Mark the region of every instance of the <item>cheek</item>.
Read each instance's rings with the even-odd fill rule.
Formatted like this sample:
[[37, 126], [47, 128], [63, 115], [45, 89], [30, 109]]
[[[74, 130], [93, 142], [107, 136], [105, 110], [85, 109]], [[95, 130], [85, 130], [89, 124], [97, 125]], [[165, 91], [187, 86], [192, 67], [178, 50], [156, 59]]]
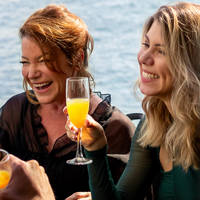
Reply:
[[142, 50], [140, 50], [137, 55], [138, 62], [140, 63], [140, 59], [142, 52]]
[[23, 77], [26, 78], [28, 73], [28, 71], [24, 68], [23, 67], [21, 72]]
[[167, 65], [165, 65], [165, 70], [163, 70], [163, 76], [166, 80], [167, 82], [171, 82], [172, 80], [173, 79], [171, 74], [169, 70]]
[[168, 90], [172, 90], [171, 89], [173, 85], [173, 78], [169, 70], [167, 70], [163, 72], [162, 75], [161, 75], [164, 87]]
[[138, 65], [140, 72], [140, 74], [142, 69], [141, 68], [142, 64], [141, 59], [142, 51], [140, 50], [137, 55], [137, 58], [139, 66]]

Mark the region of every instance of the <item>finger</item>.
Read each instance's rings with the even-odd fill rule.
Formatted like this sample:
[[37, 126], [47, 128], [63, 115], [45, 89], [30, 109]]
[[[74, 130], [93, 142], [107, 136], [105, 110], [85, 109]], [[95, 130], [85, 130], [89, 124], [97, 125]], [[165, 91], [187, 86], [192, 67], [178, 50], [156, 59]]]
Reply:
[[78, 198], [89, 197], [91, 197], [91, 193], [89, 192], [78, 192], [76, 193]]
[[30, 160], [26, 162], [33, 166], [37, 166], [38, 168], [39, 164], [36, 160]]
[[63, 109], [63, 113], [65, 114], [69, 114], [68, 113], [66, 105]]
[[68, 137], [73, 141], [76, 142], [78, 137], [70, 132], [66, 132]]
[[74, 133], [79, 131], [79, 129], [74, 126], [70, 121], [69, 118], [66, 122], [65, 127], [66, 129], [71, 131], [74, 132]]
[[65, 127], [67, 135], [70, 139], [74, 141], [77, 140], [79, 132], [79, 129], [76, 128], [70, 121], [71, 120], [67, 120]]
[[31, 160], [27, 161], [28, 166], [32, 169], [36, 169], [39, 168], [39, 163], [35, 160]]
[[69, 138], [73, 141], [76, 141], [77, 139], [77, 133], [76, 132], [72, 132], [68, 126], [66, 124], [65, 129], [66, 127], [66, 133]]
[[65, 199], [66, 200], [91, 200], [91, 193], [89, 192], [76, 192], [72, 194], [72, 195]]
[[24, 166], [27, 164], [22, 160], [21, 160], [15, 156], [11, 154], [9, 154], [9, 162], [12, 169], [13, 170], [18, 166]]
[[45, 170], [43, 166], [40, 166], [40, 170], [43, 172], [41, 173], [45, 173]]

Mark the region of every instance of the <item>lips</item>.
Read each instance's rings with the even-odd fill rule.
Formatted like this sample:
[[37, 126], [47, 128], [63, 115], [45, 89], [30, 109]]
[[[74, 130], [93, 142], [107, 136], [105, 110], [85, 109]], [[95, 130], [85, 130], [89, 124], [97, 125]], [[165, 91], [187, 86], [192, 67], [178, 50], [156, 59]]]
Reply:
[[32, 85], [38, 90], [41, 90], [49, 87], [52, 83], [53, 82], [45, 82], [43, 83], [38, 83], [36, 85], [36, 83]]

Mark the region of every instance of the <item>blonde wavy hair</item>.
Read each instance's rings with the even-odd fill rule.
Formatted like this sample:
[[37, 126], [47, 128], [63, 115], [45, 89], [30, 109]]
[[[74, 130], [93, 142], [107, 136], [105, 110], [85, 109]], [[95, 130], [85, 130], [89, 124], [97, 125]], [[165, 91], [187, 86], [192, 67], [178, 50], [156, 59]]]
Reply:
[[169, 69], [174, 81], [173, 82], [173, 88], [171, 92], [170, 105], [173, 111], [170, 113], [163, 101], [155, 96], [146, 96], [143, 100], [142, 104], [146, 117], [143, 127], [140, 139], [139, 140], [143, 146], [149, 145], [154, 147], [158, 147], [164, 145], [170, 157], [176, 165], [181, 165], [186, 170], [191, 166], [196, 168], [200, 168], [200, 58], [200, 5], [191, 3], [181, 2], [179, 3], [160, 7], [156, 13], [148, 19], [144, 26], [143, 32], [143, 36], [147, 33], [155, 20], [157, 20], [161, 26], [162, 34], [164, 38], [166, 50], [166, 54], [169, 64]]
[[[91, 74], [87, 71], [88, 65], [88, 61], [89, 57], [93, 50], [93, 38], [89, 33], [86, 25], [82, 19], [69, 11], [64, 5], [57, 5], [53, 4], [41, 9], [40, 9], [33, 13], [25, 22], [21, 27], [19, 31], [19, 35], [21, 39], [28, 36], [36, 40], [42, 51], [44, 58], [49, 61], [45, 64], [53, 71], [62, 73], [66, 74], [66, 68], [53, 64], [58, 59], [56, 54], [57, 50], [61, 50], [65, 55], [68, 66], [73, 67], [78, 67], [79, 69], [77, 76], [89, 77], [90, 83], [90, 87], [95, 85], [94, 79]], [[33, 92], [28, 89], [28, 83], [25, 78], [23, 81], [23, 86], [26, 92], [27, 97], [29, 101], [35, 104], [39, 104]], [[48, 58], [46, 58], [45, 52], [48, 51]], [[84, 59], [80, 59], [82, 52]]]

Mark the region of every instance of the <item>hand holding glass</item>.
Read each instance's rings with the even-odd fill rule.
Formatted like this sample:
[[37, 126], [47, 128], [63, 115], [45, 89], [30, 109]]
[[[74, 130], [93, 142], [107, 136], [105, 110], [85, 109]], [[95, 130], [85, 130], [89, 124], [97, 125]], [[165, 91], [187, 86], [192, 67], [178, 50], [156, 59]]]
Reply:
[[9, 156], [8, 152], [2, 149], [0, 149], [0, 191], [5, 188], [8, 184], [10, 180], [11, 176], [11, 168], [9, 162]]
[[83, 165], [92, 163], [92, 160], [83, 157], [81, 142], [82, 132], [82, 128], [85, 122], [88, 113], [89, 107], [89, 94], [90, 96], [88, 78], [84, 77], [71, 77], [66, 80], [66, 101], [69, 118], [73, 125], [77, 127], [79, 130], [79, 132], [77, 140], [77, 146], [76, 157], [70, 160], [67, 160], [67, 163], [70, 164], [79, 165]]

